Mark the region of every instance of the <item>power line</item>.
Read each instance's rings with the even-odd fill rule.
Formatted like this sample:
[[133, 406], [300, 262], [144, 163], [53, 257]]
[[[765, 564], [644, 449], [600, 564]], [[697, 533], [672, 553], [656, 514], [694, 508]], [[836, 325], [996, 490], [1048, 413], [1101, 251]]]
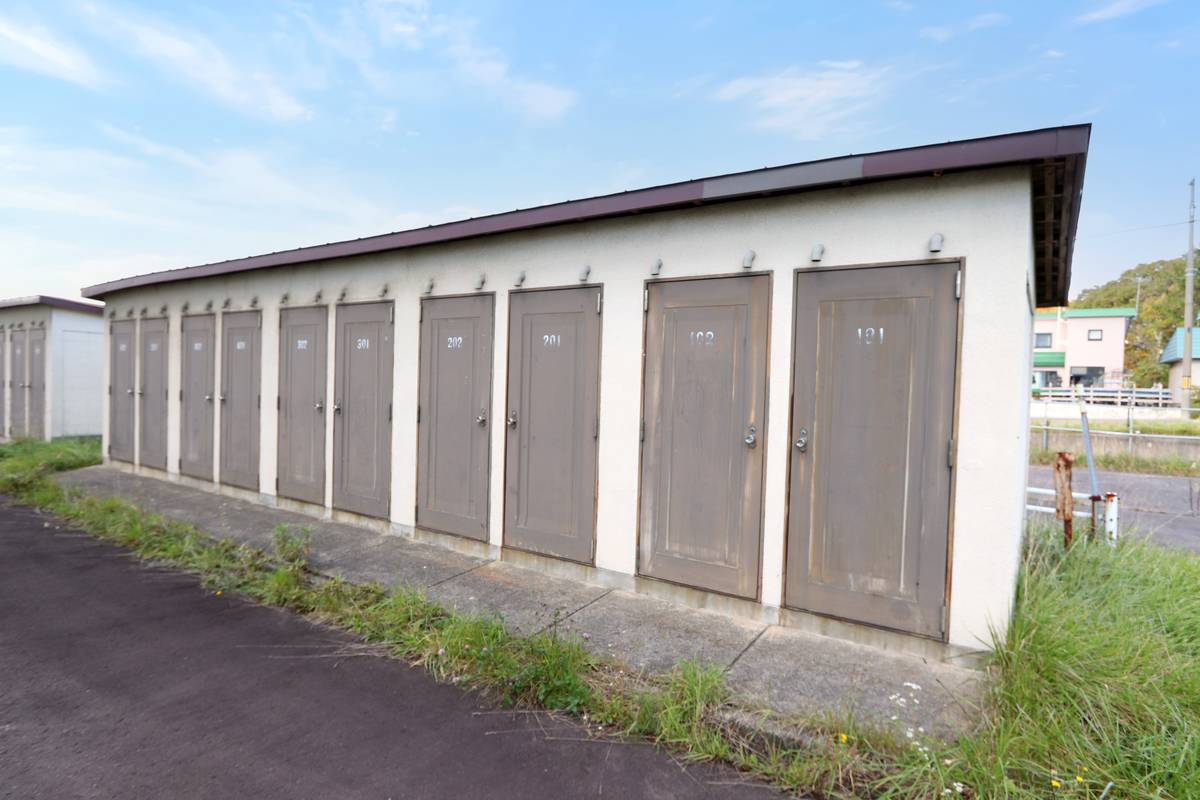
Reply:
[[1082, 237], [1076, 237], [1076, 240], [1099, 238], [1124, 233], [1171, 227], [1183, 225], [1188, 225], [1188, 220], [1183, 221], [1147, 226], [1123, 229]]

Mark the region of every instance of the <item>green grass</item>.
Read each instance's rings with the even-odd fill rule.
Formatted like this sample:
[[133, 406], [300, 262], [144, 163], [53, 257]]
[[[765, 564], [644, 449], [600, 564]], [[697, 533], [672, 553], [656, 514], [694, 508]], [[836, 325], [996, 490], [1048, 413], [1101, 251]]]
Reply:
[[[1096, 469], [1111, 471], [1173, 476], [1200, 477], [1200, 463], [1179, 457], [1149, 458], [1124, 454], [1098, 454], [1094, 457]], [[1053, 465], [1058, 451], [1035, 448], [1030, 450], [1030, 463], [1038, 465]], [[1076, 454], [1076, 469], [1086, 468], [1086, 462], [1081, 454]]]
[[721, 760], [774, 783], [818, 797], [921, 798], [956, 796], [979, 798], [1099, 798], [1110, 780], [1115, 785], [1108, 797], [1194, 798], [1200, 783], [1200, 559], [1127, 539], [1116, 548], [1081, 542], [1065, 553], [1058, 532], [1046, 527], [1029, 531], [1013, 618], [990, 663], [993, 679], [977, 731], [949, 744], [882, 731], [838, 715], [806, 721], [807, 747], [793, 748], [724, 721], [730, 698], [720, 670], [683, 662], [667, 676], [647, 681], [629, 675], [617, 665], [590, 657], [578, 640], [550, 632], [527, 638], [511, 635], [498, 620], [456, 616], [430, 602], [418, 591], [352, 584], [315, 575], [308, 566], [306, 533], [276, 530], [271, 554], [211, 538], [194, 528], [148, 513], [119, 498], [97, 499], [66, 493], [46, 478], [51, 472], [96, 462], [100, 452], [95, 442], [21, 443], [0, 446], [0, 491], [42, 508], [149, 561], [189, 570], [214, 593], [236, 592], [352, 631], [383, 653], [425, 667], [435, 678], [483, 693], [502, 704], [557, 709], [577, 715], [595, 734], [645, 737], [690, 759]]

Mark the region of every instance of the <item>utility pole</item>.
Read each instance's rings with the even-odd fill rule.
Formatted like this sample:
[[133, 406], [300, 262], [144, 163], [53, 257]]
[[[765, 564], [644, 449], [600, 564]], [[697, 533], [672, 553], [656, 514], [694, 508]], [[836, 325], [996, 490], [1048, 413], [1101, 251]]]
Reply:
[[1139, 275], [1135, 277], [1136, 290], [1135, 301], [1135, 319], [1140, 319], [1140, 301], [1141, 285], [1145, 277]]
[[1192, 367], [1192, 342], [1194, 318], [1193, 298], [1195, 265], [1194, 261], [1195, 177], [1189, 182], [1190, 192], [1188, 248], [1186, 256], [1185, 279], [1185, 308], [1182, 379], [1181, 383], [1182, 393], [1181, 404], [1186, 413], [1191, 407]]

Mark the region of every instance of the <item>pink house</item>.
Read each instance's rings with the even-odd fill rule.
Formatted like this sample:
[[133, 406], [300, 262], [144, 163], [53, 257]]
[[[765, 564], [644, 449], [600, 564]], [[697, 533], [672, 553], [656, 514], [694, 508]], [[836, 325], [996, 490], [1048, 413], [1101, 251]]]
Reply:
[[1038, 311], [1035, 318], [1032, 385], [1037, 388], [1077, 385], [1115, 388], [1121, 386], [1124, 378], [1124, 351], [1127, 328], [1135, 313], [1133, 308], [1057, 308]]

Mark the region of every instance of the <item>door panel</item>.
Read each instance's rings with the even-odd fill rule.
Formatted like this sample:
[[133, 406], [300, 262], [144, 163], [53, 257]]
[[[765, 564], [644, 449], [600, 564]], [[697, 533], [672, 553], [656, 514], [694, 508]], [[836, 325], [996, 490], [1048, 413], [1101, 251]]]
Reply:
[[770, 281], [767, 276], [741, 276], [730, 278], [661, 282], [649, 284], [646, 337], [639, 563], [641, 574], [748, 598], [757, 598], [761, 539], [761, 518]]
[[186, 475], [206, 480], [213, 480], [213, 454], [215, 386], [215, 319], [213, 315], [186, 316], [182, 322], [182, 379], [180, 471]]
[[109, 436], [110, 458], [130, 462], [134, 461], [134, 370], [135, 322], [130, 320], [111, 323], [110, 346], [110, 423]]
[[505, 545], [587, 563], [593, 559], [596, 486], [600, 338], [599, 287], [510, 293], [509, 358], [506, 467]]
[[14, 330], [12, 334], [12, 377], [10, 381], [12, 390], [11, 409], [11, 429], [13, 438], [27, 436], [26, 413], [28, 393], [27, 385], [27, 332], [23, 330]]
[[9, 379], [7, 346], [7, 338], [5, 332], [0, 328], [0, 436], [7, 436], [9, 432], [6, 400], [9, 393], [8, 383]]
[[257, 311], [223, 313], [222, 320], [221, 418], [220, 482], [254, 490], [259, 489], [259, 453], [261, 341], [261, 314]]
[[167, 455], [167, 351], [168, 325], [166, 319], [145, 319], [141, 321], [139, 389], [137, 394], [140, 406], [139, 421], [140, 428], [139, 447], [139, 461], [141, 465], [162, 469], [166, 469]]
[[460, 297], [428, 298], [422, 300], [417, 523], [421, 527], [483, 540], [488, 539], [489, 475], [494, 307], [492, 294]]
[[28, 417], [27, 430], [30, 437], [36, 439], [45, 439], [45, 396], [46, 392], [45, 375], [46, 351], [46, 334], [44, 329], [39, 328], [28, 331]]
[[325, 412], [327, 362], [326, 353], [328, 310], [324, 307], [283, 309], [281, 316], [279, 400], [278, 490], [280, 495], [317, 504], [324, 504], [325, 470]]
[[337, 508], [375, 517], [388, 517], [390, 513], [391, 421], [393, 347], [392, 302], [338, 306], [337, 310], [336, 361], [334, 420], [334, 472], [333, 505]]
[[929, 636], [940, 636], [945, 589], [950, 480], [947, 452], [952, 426], [957, 322], [957, 305], [954, 296], [955, 263], [796, 273], [792, 448], [786, 605]]

